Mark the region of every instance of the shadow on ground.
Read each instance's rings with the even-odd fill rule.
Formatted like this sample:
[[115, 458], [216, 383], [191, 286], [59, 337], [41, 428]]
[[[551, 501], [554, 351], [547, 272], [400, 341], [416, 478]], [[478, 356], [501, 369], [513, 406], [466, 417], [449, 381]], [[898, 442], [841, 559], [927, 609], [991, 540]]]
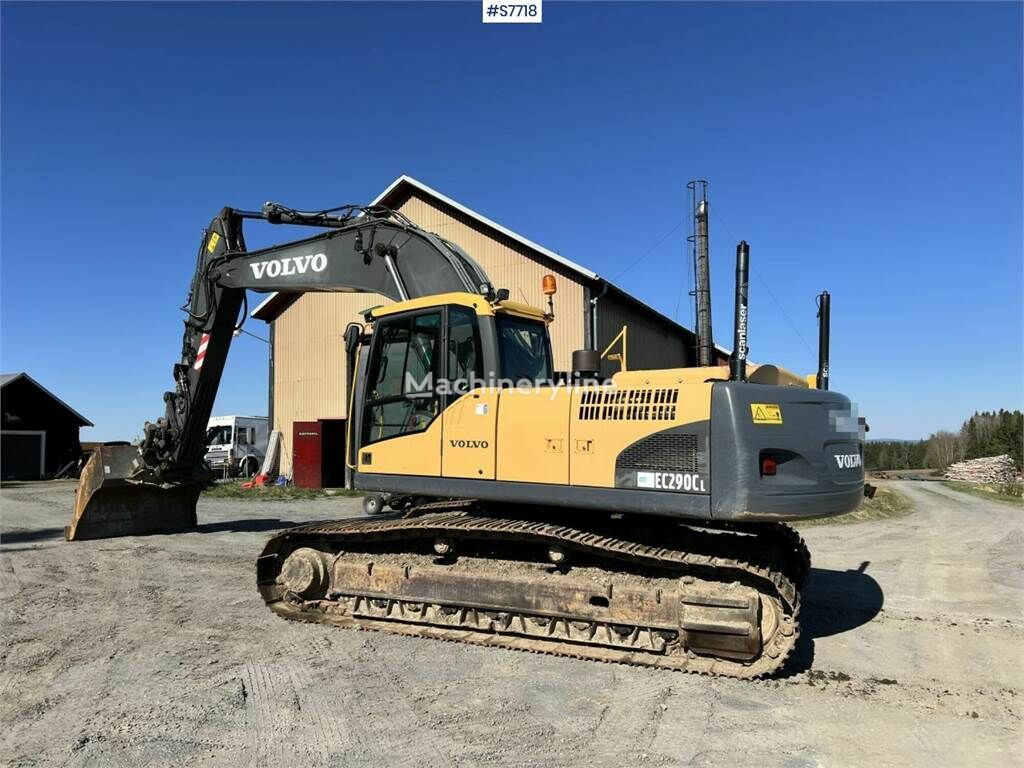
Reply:
[[[249, 518], [205, 523], [196, 526], [195, 531], [204, 534], [226, 532], [269, 532], [282, 530], [298, 526], [327, 522], [326, 520], [317, 520], [299, 521], [276, 518]], [[55, 539], [62, 539], [64, 535], [64, 528], [44, 528], [42, 529], [18, 529], [0, 532], [0, 545], [16, 544]], [[138, 536], [161, 535], [173, 535], [166, 532], [134, 534]]]
[[794, 652], [783, 672], [783, 677], [797, 674], [809, 670], [814, 662], [814, 639], [840, 634], [868, 623], [880, 612], [884, 604], [884, 594], [878, 582], [866, 572], [871, 562], [865, 561], [857, 569], [842, 571], [828, 569], [812, 568], [802, 592], [800, 618], [801, 634]]
[[307, 525], [325, 522], [327, 520], [311, 520], [305, 521], [285, 520], [278, 518], [249, 518], [198, 524], [196, 531], [200, 533], [239, 532], [261, 532], [276, 531], [303, 525]]
[[59, 478], [61, 479], [37, 480], [8, 480], [0, 481], [0, 489], [19, 488], [41, 488], [65, 485], [70, 486], [78, 483], [78, 478]]
[[64, 528], [44, 528], [42, 529], [24, 529], [0, 532], [0, 545], [31, 542], [59, 538], [63, 538], [64, 534]]

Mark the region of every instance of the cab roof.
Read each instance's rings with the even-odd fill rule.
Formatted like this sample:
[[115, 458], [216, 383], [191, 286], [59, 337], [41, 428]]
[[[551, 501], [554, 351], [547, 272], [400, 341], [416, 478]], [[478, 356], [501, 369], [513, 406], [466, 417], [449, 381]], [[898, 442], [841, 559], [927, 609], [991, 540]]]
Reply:
[[403, 312], [449, 305], [463, 306], [474, 310], [477, 315], [490, 316], [509, 314], [530, 319], [544, 321], [549, 318], [543, 310], [523, 303], [506, 300], [502, 301], [490, 302], [483, 296], [466, 292], [452, 292], [398, 302], [370, 308], [363, 314], [369, 320], [374, 320]]

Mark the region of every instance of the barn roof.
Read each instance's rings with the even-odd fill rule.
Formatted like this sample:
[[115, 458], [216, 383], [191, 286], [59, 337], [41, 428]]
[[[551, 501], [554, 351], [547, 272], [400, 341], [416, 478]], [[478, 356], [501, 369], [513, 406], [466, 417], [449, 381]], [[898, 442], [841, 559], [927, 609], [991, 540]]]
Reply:
[[80, 426], [91, 427], [95, 425], [66, 403], [44, 387], [25, 372], [18, 372], [16, 373], [6, 373], [0, 374], [0, 389], [6, 388], [10, 384], [19, 380], [24, 379], [37, 389], [43, 393], [71, 415], [72, 417], [80, 422]]

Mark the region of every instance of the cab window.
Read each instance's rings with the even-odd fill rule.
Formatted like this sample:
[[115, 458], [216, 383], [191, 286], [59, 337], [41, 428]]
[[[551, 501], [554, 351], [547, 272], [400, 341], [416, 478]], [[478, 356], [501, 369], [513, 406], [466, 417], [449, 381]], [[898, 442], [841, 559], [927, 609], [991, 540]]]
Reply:
[[379, 321], [375, 329], [373, 353], [369, 367], [363, 432], [364, 444], [426, 430], [439, 413], [439, 402], [435, 393], [440, 357], [441, 312], [437, 311]]
[[499, 315], [496, 319], [500, 354], [503, 378], [512, 380], [547, 381], [552, 378], [552, 372], [550, 348], [545, 327], [542, 322], [503, 315]]
[[460, 393], [466, 392], [470, 380], [483, 378], [479, 333], [476, 314], [467, 308], [458, 306], [451, 306], [448, 310], [448, 338], [447, 342], [448, 352], [446, 378], [455, 385]]

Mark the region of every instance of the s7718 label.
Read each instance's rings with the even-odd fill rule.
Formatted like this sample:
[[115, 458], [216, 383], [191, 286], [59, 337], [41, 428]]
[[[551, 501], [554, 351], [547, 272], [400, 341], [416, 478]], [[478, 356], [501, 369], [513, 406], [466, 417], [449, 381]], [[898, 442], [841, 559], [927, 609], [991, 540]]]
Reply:
[[542, 23], [542, 0], [532, 0], [531, 2], [513, 3], [492, 2], [492, 0], [483, 0], [482, 5], [483, 14], [481, 19], [485, 23]]
[[704, 479], [696, 473], [656, 472], [641, 472], [636, 473], [636, 484], [638, 488], [644, 488], [673, 491], [700, 493], [707, 493]]

